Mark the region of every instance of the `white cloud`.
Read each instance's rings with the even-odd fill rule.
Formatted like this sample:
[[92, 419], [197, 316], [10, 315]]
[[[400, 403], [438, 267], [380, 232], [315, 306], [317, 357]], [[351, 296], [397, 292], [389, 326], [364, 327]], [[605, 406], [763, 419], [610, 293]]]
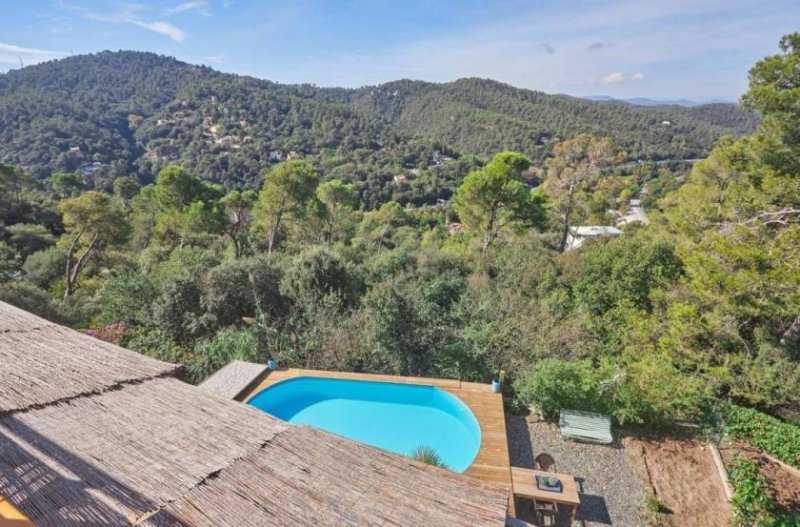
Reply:
[[613, 84], [621, 82], [625, 80], [624, 76], [622, 72], [612, 72], [602, 78], [602, 84], [606, 85]]
[[65, 57], [69, 53], [58, 51], [23, 47], [11, 44], [0, 42], [0, 63], [13, 64], [18, 64], [21, 59], [24, 65], [36, 64], [37, 63]]
[[[183, 30], [171, 23], [159, 20], [147, 21], [147, 14], [153, 12], [149, 7], [132, 4], [122, 4], [116, 11], [106, 12], [93, 11], [78, 7], [67, 6], [61, 3], [62, 8], [78, 13], [85, 19], [90, 21], [112, 23], [128, 23], [146, 29], [168, 37], [173, 40], [181, 43], [185, 41], [186, 35]], [[171, 9], [180, 9], [184, 11], [197, 8], [206, 2], [186, 2]]]
[[226, 58], [226, 54], [218, 53], [220, 54], [215, 54], [206, 56], [205, 59], [207, 62], [216, 64], [220, 64], [224, 62]]
[[129, 22], [140, 27], [147, 29], [166, 36], [177, 42], [181, 43], [185, 41], [185, 32], [171, 23], [161, 21], [145, 22], [137, 20], [130, 20]]
[[195, 1], [186, 1], [166, 10], [163, 16], [168, 16], [189, 11], [199, 10], [203, 15], [210, 16], [210, 13], [207, 9], [209, 6], [207, 2], [203, 0], [199, 0]]
[[636, 72], [638, 73], [635, 73], [631, 76], [630, 80], [635, 81], [642, 81], [645, 79], [645, 75], [642, 73], [640, 72]]

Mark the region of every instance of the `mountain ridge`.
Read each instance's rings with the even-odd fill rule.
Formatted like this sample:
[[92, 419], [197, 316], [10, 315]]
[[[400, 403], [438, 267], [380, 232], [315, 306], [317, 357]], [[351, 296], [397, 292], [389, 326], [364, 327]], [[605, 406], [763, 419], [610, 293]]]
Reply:
[[[502, 149], [520, 150], [539, 162], [548, 154], [554, 140], [586, 132], [610, 136], [627, 151], [631, 160], [702, 157], [721, 135], [752, 132], [757, 119], [733, 105], [708, 105], [692, 108], [642, 108], [616, 102], [604, 103], [522, 89], [490, 79], [466, 78], [447, 83], [401, 80], [354, 89], [285, 84], [216, 70], [148, 52], [106, 51], [32, 65], [0, 74], [0, 161], [22, 165], [42, 178], [58, 171], [86, 171], [95, 186], [107, 187], [115, 176], [134, 176], [146, 184], [165, 163], [182, 163], [205, 179], [230, 187], [256, 187], [263, 173], [280, 160], [293, 155], [312, 157], [327, 176], [356, 181], [379, 193], [400, 169], [427, 167], [436, 151], [454, 158], [486, 157]], [[467, 160], [446, 177], [458, 178], [476, 162]]]

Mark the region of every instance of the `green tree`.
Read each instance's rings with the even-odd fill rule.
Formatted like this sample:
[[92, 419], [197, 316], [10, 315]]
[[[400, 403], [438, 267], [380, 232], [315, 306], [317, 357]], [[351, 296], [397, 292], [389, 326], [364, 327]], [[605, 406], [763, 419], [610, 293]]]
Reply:
[[140, 190], [140, 184], [135, 180], [128, 177], [118, 177], [113, 181], [114, 194], [123, 210], [126, 211], [129, 209], [130, 203], [133, 198]]
[[184, 345], [190, 344], [199, 338], [209, 334], [217, 326], [215, 317], [204, 310], [201, 303], [203, 292], [200, 277], [196, 276], [178, 276], [168, 280], [161, 285], [160, 294], [153, 303], [153, 320], [157, 326], [167, 332], [174, 341]]
[[139, 272], [125, 272], [105, 280], [97, 295], [100, 309], [99, 319], [106, 324], [122, 323], [132, 326], [146, 326], [152, 324], [152, 304], [159, 295], [158, 286], [155, 280], [149, 275]]
[[265, 176], [265, 183], [259, 195], [258, 203], [255, 208], [256, 221], [254, 225], [258, 232], [265, 234], [267, 239], [267, 250], [270, 255], [275, 247], [285, 223], [304, 219], [309, 209], [309, 205], [314, 197], [319, 178], [318, 174], [310, 162], [303, 160], [290, 160], [278, 165]]
[[23, 267], [26, 279], [40, 287], [46, 289], [57, 279], [63, 276], [65, 255], [63, 251], [56, 247], [52, 247], [30, 254], [25, 260]]
[[622, 153], [616, 149], [610, 139], [594, 137], [588, 134], [582, 134], [570, 139], [556, 144], [553, 150], [553, 157], [547, 160], [547, 176], [543, 187], [560, 226], [559, 252], [564, 252], [578, 199], [581, 194], [592, 192], [601, 175], [603, 169], [623, 159]]
[[79, 196], [61, 201], [58, 206], [63, 215], [65, 233], [59, 241], [59, 248], [66, 253], [65, 276], [65, 299], [72, 295], [77, 286], [81, 273], [89, 262], [101, 256], [108, 248], [120, 245], [126, 241], [130, 233], [130, 226], [108, 195], [94, 191], [89, 191]]
[[221, 202], [222, 194], [219, 189], [205, 183], [179, 166], [171, 165], [162, 169], [157, 177], [153, 196], [157, 205], [155, 231], [159, 237], [173, 246], [182, 246], [187, 243], [201, 245], [207, 242], [210, 237], [221, 233], [224, 226], [224, 214]]
[[343, 215], [355, 207], [357, 200], [357, 192], [353, 184], [346, 184], [339, 180], [332, 180], [320, 184], [317, 190], [317, 197], [325, 208], [325, 223], [326, 227], [325, 232], [324, 239], [326, 243], [332, 242], [336, 237], [338, 228]]
[[24, 190], [32, 185], [34, 180], [32, 176], [19, 167], [2, 163], [0, 163], [0, 205], [4, 202], [11, 204], [19, 204], [21, 201], [21, 197]]
[[251, 190], [242, 192], [235, 190], [228, 193], [222, 200], [227, 220], [224, 231], [231, 239], [234, 247], [234, 255], [237, 259], [242, 256], [247, 246], [247, 238], [253, 219], [253, 208], [258, 198], [258, 194]]
[[402, 229], [413, 225], [413, 219], [398, 202], [390, 201], [385, 203], [377, 210], [365, 214], [357, 230], [356, 241], [383, 248], [394, 248], [396, 244], [394, 242], [395, 235]]
[[787, 173], [800, 173], [800, 33], [794, 33], [783, 36], [778, 45], [782, 53], [765, 58], [757, 63], [749, 72], [750, 88], [741, 99], [746, 108], [758, 111], [763, 116], [758, 135], [771, 146], [761, 151], [765, 161]]
[[0, 284], [10, 281], [19, 270], [19, 255], [13, 248], [4, 242], [0, 240]]
[[51, 232], [41, 225], [35, 224], [19, 223], [5, 228], [9, 235], [9, 242], [19, 253], [22, 258], [25, 258], [29, 255], [35, 252], [46, 249], [54, 244], [55, 238]]
[[287, 267], [281, 282], [281, 293], [289, 298], [301, 309], [307, 308], [322, 302], [325, 297], [332, 296], [343, 306], [352, 306], [358, 297], [359, 285], [346, 264], [339, 255], [329, 250], [320, 248], [309, 248], [296, 256]]
[[530, 167], [530, 161], [522, 154], [511, 152], [500, 152], [485, 168], [470, 173], [456, 192], [453, 205], [454, 209], [465, 226], [482, 237], [482, 250], [485, 252], [502, 230], [512, 224], [523, 225], [540, 225], [542, 203], [537, 194], [527, 189], [522, 180], [523, 173]]
[[62, 199], [73, 197], [80, 193], [84, 188], [83, 182], [80, 176], [74, 173], [60, 172], [52, 175], [49, 181], [51, 190], [57, 198]]
[[135, 250], [141, 251], [148, 247], [153, 237], [158, 218], [158, 204], [155, 195], [156, 192], [155, 185], [147, 185], [140, 190], [131, 200], [131, 205], [130, 220], [132, 227], [132, 245]]

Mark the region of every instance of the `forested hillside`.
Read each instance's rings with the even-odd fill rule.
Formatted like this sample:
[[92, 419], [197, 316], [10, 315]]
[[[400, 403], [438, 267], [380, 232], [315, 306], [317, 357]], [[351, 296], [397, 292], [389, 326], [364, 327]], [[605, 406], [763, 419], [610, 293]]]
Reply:
[[0, 161], [21, 166], [41, 179], [58, 172], [78, 172], [90, 186], [110, 191], [112, 181], [119, 176], [135, 176], [141, 184], [151, 183], [155, 173], [168, 164], [179, 163], [203, 179], [230, 188], [257, 188], [265, 171], [288, 158], [309, 158], [329, 177], [356, 183], [365, 207], [374, 208], [389, 200], [420, 204], [448, 198], [462, 178], [498, 150], [517, 149], [535, 160], [542, 160], [556, 141], [584, 132], [608, 135], [634, 159], [682, 159], [703, 156], [721, 135], [751, 132], [757, 119], [733, 105], [711, 105], [688, 109], [676, 107], [637, 108], [615, 103], [599, 103], [517, 89], [497, 82], [467, 79], [441, 85], [404, 81], [358, 90], [334, 89], [287, 85], [219, 72], [146, 52], [102, 52], [33, 66], [0, 75]]
[[443, 142], [465, 152], [487, 154], [504, 149], [519, 150], [536, 159], [542, 159], [551, 150], [551, 142], [585, 133], [609, 136], [627, 152], [632, 159], [691, 159], [705, 156], [711, 144], [723, 135], [752, 132], [756, 123], [756, 116], [730, 104], [710, 104], [689, 108], [678, 106], [639, 107], [621, 102], [595, 102], [564, 95], [553, 95], [517, 88], [491, 80], [477, 79], [461, 79], [455, 82], [440, 84], [404, 80], [363, 89], [355, 93], [354, 104], [397, 124], [400, 130], [409, 134]]
[[[226, 190], [199, 177], [202, 155], [191, 148], [204, 134], [197, 132], [186, 147], [178, 147], [192, 127], [171, 124], [161, 146], [170, 144], [176, 161], [195, 160], [193, 166], [135, 164], [139, 178], [117, 177], [112, 193], [95, 191], [74, 174], [60, 173], [42, 182], [20, 167], [0, 163], [0, 299], [156, 357], [186, 364], [190, 379], [197, 382], [234, 358], [263, 362], [272, 357], [289, 366], [456, 378], [487, 382], [501, 370], [507, 372], [506, 396], [517, 406], [534, 402], [547, 414], [562, 408], [593, 409], [611, 414], [617, 422], [657, 426], [680, 420], [700, 421], [716, 414], [722, 400], [779, 414], [798, 409], [800, 389], [800, 104], [800, 34], [784, 38], [780, 53], [758, 63], [751, 71], [751, 88], [742, 100], [763, 119], [754, 135], [722, 140], [679, 184], [666, 165], [624, 173], [615, 169], [627, 156], [611, 138], [582, 134], [556, 142], [545, 162], [505, 150], [470, 171], [458, 185], [452, 200], [435, 207], [408, 208], [393, 200], [370, 208], [358, 186], [343, 179], [326, 157], [285, 160], [275, 165], [252, 190]], [[333, 143], [384, 133], [386, 125], [351, 108], [304, 95], [302, 88], [275, 87], [136, 53], [143, 77], [152, 79], [152, 85], [115, 87], [116, 76], [92, 85], [93, 103], [64, 102], [64, 114], [30, 122], [49, 139], [31, 138], [31, 148], [60, 144], [53, 122], [77, 122], [72, 114], [83, 110], [87, 124], [98, 114], [130, 115], [132, 136], [108, 134], [102, 123], [70, 132], [124, 147], [161, 129], [156, 119], [199, 119], [195, 105], [209, 111], [238, 108], [238, 121], [284, 109], [301, 120], [317, 111], [331, 118], [331, 128], [298, 125], [292, 141], [326, 130]], [[564, 243], [571, 226], [612, 222], [609, 209], [625, 207], [630, 196], [647, 184], [651, 223], [624, 225], [621, 237], [590, 242], [572, 251]], [[264, 97], [250, 109], [234, 95], [212, 95], [195, 75], [217, 82], [243, 97], [255, 83]], [[178, 95], [159, 99], [161, 73], [146, 66], [155, 60], [182, 73], [172, 81]], [[51, 107], [44, 87], [31, 84], [22, 112]], [[81, 77], [63, 77], [43, 86], [84, 85]], [[102, 54], [113, 65], [126, 55]], [[7, 75], [2, 82], [21, 82], [24, 76]], [[97, 57], [74, 59], [98, 63]]]

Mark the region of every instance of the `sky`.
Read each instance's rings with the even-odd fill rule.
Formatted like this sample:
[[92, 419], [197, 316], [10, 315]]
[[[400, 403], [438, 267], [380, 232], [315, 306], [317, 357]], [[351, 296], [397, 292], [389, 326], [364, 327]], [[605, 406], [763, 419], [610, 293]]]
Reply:
[[0, 0], [0, 71], [75, 54], [124, 49], [151, 51], [220, 70], [282, 82], [351, 87], [370, 85], [405, 78], [442, 82], [464, 77], [491, 78], [523, 88], [582, 96], [737, 99], [747, 88], [747, 70], [761, 57], [776, 53], [779, 36], [800, 29], [800, 0], [497, 0], [174, 0], [170, 1], [64, 0]]

